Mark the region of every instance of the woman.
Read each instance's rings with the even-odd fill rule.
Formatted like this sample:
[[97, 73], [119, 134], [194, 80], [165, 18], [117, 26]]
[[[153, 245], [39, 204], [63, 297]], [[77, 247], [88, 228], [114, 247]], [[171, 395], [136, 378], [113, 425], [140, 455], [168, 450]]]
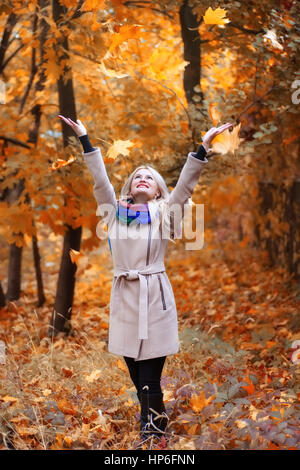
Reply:
[[177, 217], [171, 208], [175, 207], [183, 209], [190, 197], [207, 160], [206, 155], [214, 137], [233, 125], [228, 123], [216, 128], [211, 128], [204, 136], [198, 151], [189, 153], [175, 188], [170, 195], [162, 176], [151, 166], [141, 166], [135, 169], [126, 182], [121, 191], [121, 198], [117, 200], [114, 190], [109, 180], [100, 149], [91, 147], [86, 129], [79, 119], [76, 123], [70, 119], [59, 115], [62, 120], [72, 128], [79, 138], [83, 147], [83, 157], [94, 179], [94, 195], [99, 207], [103, 204], [112, 208], [107, 224], [109, 239], [114, 265], [114, 277], [111, 290], [108, 352], [123, 356], [128, 368], [130, 376], [136, 388], [141, 407], [141, 419], [140, 434], [143, 439], [151, 435], [160, 436], [164, 434], [168, 420], [164, 404], [160, 381], [166, 356], [177, 353], [179, 348], [176, 304], [171, 284], [165, 271], [164, 256], [168, 241], [181, 237], [181, 223], [183, 211]]

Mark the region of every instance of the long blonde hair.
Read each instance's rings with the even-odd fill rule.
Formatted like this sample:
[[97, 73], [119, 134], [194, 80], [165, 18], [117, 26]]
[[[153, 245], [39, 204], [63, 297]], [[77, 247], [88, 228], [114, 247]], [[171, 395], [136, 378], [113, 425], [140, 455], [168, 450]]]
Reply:
[[141, 165], [134, 170], [129, 176], [121, 190], [120, 196], [120, 200], [125, 202], [129, 202], [130, 198], [131, 184], [135, 174], [139, 169], [146, 169], [150, 171], [154, 178], [157, 184], [160, 191], [160, 196], [147, 202], [148, 204], [151, 220], [153, 220], [153, 217], [158, 209], [162, 223], [164, 233], [170, 234], [169, 240], [175, 243], [174, 238], [182, 238], [182, 223], [181, 221], [180, 226], [175, 228], [174, 226], [172, 213], [170, 213], [168, 204], [171, 193], [169, 191], [164, 179], [160, 173], [154, 168], [150, 165]]

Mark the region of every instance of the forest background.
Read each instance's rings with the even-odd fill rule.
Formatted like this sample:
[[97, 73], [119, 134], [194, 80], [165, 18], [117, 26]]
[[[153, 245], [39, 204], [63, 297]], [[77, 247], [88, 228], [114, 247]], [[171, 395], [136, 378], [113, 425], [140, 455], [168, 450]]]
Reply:
[[206, 130], [230, 121], [235, 127], [214, 139], [210, 158], [192, 195], [194, 204], [204, 204], [204, 244], [202, 250], [185, 250], [185, 238], [167, 247], [166, 265], [177, 301], [181, 351], [167, 360], [162, 379], [165, 402], [169, 416], [169, 449], [299, 449], [300, 277], [300, 161], [299, 120], [300, 84], [299, 43], [299, 3], [291, 0], [242, 1], [172, 0], [168, 1], [74, 0], [3, 0], [0, 7], [0, 110], [1, 114], [0, 183], [0, 444], [2, 449], [130, 449], [138, 431], [138, 403], [123, 360], [107, 352], [107, 342], [112, 264], [108, 243], [96, 236], [97, 217], [91, 179], [82, 157], [82, 149], [74, 132], [57, 118], [58, 113], [84, 123], [93, 146], [100, 146], [111, 181], [118, 195], [129, 173], [141, 163], [150, 163], [163, 175], [170, 190], [175, 186], [188, 152], [196, 151]]

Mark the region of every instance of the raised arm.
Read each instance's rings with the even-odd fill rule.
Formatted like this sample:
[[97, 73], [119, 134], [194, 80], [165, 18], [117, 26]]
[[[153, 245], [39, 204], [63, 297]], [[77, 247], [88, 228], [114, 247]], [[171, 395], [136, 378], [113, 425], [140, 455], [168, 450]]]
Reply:
[[115, 191], [108, 177], [105, 165], [102, 156], [100, 148], [96, 147], [97, 148], [92, 147], [89, 141], [86, 129], [79, 119], [76, 123], [69, 118], [58, 115], [66, 124], [70, 125], [79, 138], [84, 150], [82, 153], [84, 159], [94, 180], [93, 192], [98, 205], [105, 204], [112, 204], [116, 209], [117, 205]]
[[[172, 214], [172, 205], [174, 208], [174, 214], [179, 214], [176, 211], [176, 204], [180, 208], [182, 216], [184, 215], [184, 204], [187, 204], [188, 200], [191, 196], [205, 165], [209, 162], [206, 156], [212, 141], [215, 136], [223, 132], [227, 129], [233, 126], [231, 123], [227, 123], [217, 128], [213, 127], [204, 135], [202, 144], [199, 148], [197, 152], [189, 152], [185, 163], [182, 169], [178, 180], [175, 187], [171, 193], [169, 201], [169, 207]], [[180, 221], [178, 215], [176, 216], [176, 226]]]
[[208, 163], [206, 156], [207, 151], [203, 145], [201, 145], [198, 150], [198, 152], [189, 152], [185, 163], [182, 169], [178, 180], [175, 187], [171, 193], [169, 201], [169, 205], [171, 206], [174, 204], [179, 204], [183, 206], [191, 196], [194, 189], [199, 179], [200, 175], [203, 170], [204, 166]]

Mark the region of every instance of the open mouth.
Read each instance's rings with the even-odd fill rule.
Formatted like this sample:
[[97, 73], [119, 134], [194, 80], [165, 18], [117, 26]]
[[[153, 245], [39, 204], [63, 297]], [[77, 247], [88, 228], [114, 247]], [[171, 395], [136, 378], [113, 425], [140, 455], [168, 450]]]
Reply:
[[137, 188], [142, 187], [146, 187], [147, 188], [149, 187], [145, 184], [141, 184], [137, 185]]

